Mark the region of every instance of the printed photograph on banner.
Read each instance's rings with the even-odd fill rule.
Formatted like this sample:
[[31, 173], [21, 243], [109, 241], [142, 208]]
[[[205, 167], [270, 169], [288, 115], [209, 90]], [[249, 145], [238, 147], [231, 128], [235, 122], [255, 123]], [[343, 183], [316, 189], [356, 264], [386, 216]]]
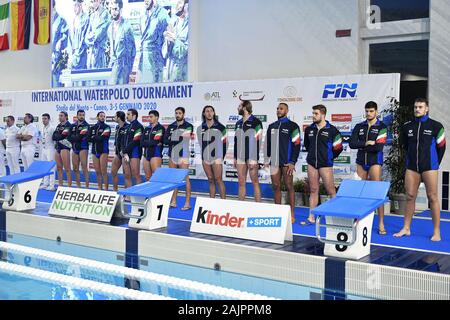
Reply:
[[184, 82], [188, 80], [188, 70], [189, 0], [53, 0], [52, 19], [52, 87], [98, 86], [109, 85], [173, 82]]

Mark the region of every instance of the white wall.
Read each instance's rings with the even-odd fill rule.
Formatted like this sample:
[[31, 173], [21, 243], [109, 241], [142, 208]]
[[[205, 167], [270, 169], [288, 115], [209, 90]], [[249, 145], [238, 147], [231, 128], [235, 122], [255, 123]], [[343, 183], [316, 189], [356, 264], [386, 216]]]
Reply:
[[[359, 37], [359, 15], [358, 0], [342, 0], [336, 1], [322, 0], [198, 0], [199, 4], [197, 22], [201, 29], [197, 39], [198, 47], [198, 81], [205, 81], [250, 79], [352, 74], [361, 72], [358, 55]], [[352, 29], [352, 38], [335, 38], [336, 29]]]
[[36, 45], [33, 43], [34, 33], [33, 5], [32, 8], [30, 26], [30, 45], [29, 50], [13, 51], [9, 50], [5, 51], [0, 51], [0, 91], [13, 90], [46, 89], [51, 87], [51, 45]]
[[[359, 38], [358, 0], [341, 0], [337, 1], [323, 0], [191, 0], [191, 52], [189, 73], [192, 81], [216, 81], [307, 76], [354, 74], [361, 73], [358, 54]], [[0, 75], [0, 91], [13, 90], [46, 89], [50, 87], [50, 67], [51, 45], [37, 46], [31, 43], [30, 50], [0, 52], [0, 70], [10, 70]], [[352, 37], [335, 39], [335, 29], [352, 29]], [[34, 33], [33, 23], [31, 23], [31, 39]]]
[[[449, 126], [450, 122], [450, 116], [448, 104], [450, 100], [450, 92], [449, 88], [450, 72], [450, 1], [446, 0], [431, 0], [430, 17], [430, 38], [429, 83], [430, 113], [431, 117], [441, 122], [446, 127], [447, 135], [447, 141], [450, 141], [449, 134], [450, 130]], [[450, 171], [450, 147], [447, 147], [447, 151], [441, 166], [442, 170]]]

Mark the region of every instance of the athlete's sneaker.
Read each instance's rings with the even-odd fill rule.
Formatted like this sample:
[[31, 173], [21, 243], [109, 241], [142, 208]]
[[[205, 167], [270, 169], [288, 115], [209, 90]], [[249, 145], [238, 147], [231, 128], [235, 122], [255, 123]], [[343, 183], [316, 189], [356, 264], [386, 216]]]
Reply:
[[45, 189], [48, 191], [56, 191], [56, 188], [51, 186], [49, 186]]

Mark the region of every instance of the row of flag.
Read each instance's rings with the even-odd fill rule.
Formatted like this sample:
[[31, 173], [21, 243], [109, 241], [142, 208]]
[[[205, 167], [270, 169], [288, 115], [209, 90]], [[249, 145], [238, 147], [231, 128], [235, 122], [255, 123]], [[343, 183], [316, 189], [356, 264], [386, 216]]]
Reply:
[[[34, 11], [34, 25], [35, 29], [33, 43], [41, 45], [50, 43], [50, 14], [51, 0], [5, 0], [0, 0], [0, 50], [21, 50], [29, 48], [31, 9], [33, 1]], [[9, 46], [9, 28], [10, 26], [11, 48]]]

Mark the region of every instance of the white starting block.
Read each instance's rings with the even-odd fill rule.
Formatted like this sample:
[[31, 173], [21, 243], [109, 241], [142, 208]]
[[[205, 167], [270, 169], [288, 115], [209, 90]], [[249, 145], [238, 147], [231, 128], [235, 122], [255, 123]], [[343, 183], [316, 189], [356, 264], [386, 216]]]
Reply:
[[7, 210], [22, 211], [35, 209], [38, 190], [43, 178], [54, 173], [52, 170], [57, 163], [54, 161], [39, 161], [35, 160], [26, 171], [8, 176], [0, 177], [0, 183], [4, 184], [4, 187], [0, 189], [2, 193], [0, 200], [3, 209]]
[[[390, 186], [390, 182], [383, 182], [355, 180], [346, 180], [342, 182], [336, 197], [316, 208], [311, 211], [316, 215], [316, 235], [319, 241], [325, 244], [324, 255], [358, 260], [370, 254], [372, 227], [375, 211], [388, 200], [387, 196]], [[326, 237], [322, 238], [320, 234], [321, 227], [326, 228]], [[322, 220], [325, 216], [326, 223], [322, 224]]]
[[[139, 229], [152, 230], [167, 227], [169, 210], [171, 198], [175, 189], [185, 186], [186, 182], [183, 180], [189, 175], [189, 169], [159, 168], [152, 176], [149, 182], [138, 185], [117, 192], [121, 196], [120, 203], [123, 218], [129, 218], [129, 227]], [[123, 196], [129, 196], [131, 201], [131, 213], [126, 212]]]

